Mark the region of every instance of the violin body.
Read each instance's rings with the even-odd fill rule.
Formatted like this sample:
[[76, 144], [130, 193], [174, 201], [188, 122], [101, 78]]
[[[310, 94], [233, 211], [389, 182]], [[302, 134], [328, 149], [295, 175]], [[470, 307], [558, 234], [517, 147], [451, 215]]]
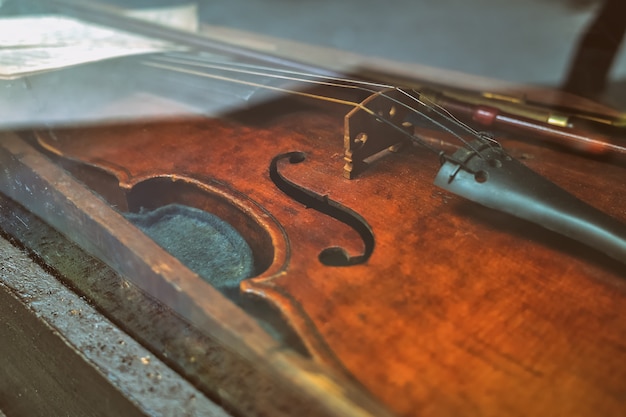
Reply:
[[[288, 100], [278, 100], [225, 116], [38, 131], [32, 144], [121, 213], [152, 209], [174, 203], [188, 205], [214, 214], [230, 223], [250, 245], [255, 259], [255, 273], [239, 282], [236, 297], [260, 300], [278, 311], [311, 360], [353, 380], [398, 416], [619, 415], [626, 407], [626, 266], [584, 245], [530, 223], [462, 199], [432, 185], [440, 162], [423, 148], [408, 145], [378, 158], [353, 179], [344, 178], [344, 108], [307, 106]], [[621, 165], [577, 155], [520, 138], [502, 138], [501, 143], [510, 154], [572, 194], [626, 223], [626, 169]], [[197, 277], [197, 288], [211, 285]]]

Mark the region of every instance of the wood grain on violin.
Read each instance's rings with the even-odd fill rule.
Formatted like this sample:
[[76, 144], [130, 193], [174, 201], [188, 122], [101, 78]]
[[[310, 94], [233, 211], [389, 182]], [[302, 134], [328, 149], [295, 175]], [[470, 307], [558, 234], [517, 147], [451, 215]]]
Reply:
[[[150, 209], [177, 202], [212, 212], [229, 222], [251, 244], [256, 266], [255, 274], [239, 283], [242, 295], [263, 299], [278, 310], [314, 360], [351, 377], [394, 412], [402, 416], [619, 415], [626, 407], [626, 269], [622, 264], [593, 249], [522, 220], [483, 207], [436, 188], [432, 183], [440, 164], [436, 156], [410, 145], [377, 160], [353, 180], [343, 178], [343, 112], [280, 101], [219, 119], [195, 119], [44, 131], [36, 134], [39, 148], [122, 212]], [[626, 168], [532, 143], [504, 140], [503, 145], [515, 157], [570, 192], [621, 221], [626, 221]], [[196, 277], [198, 289], [210, 285]]]

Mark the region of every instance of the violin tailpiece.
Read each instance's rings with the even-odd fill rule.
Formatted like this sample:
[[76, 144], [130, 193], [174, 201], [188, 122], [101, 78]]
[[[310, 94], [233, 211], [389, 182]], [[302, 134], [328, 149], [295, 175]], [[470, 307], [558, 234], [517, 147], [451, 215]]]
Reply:
[[470, 148], [461, 148], [450, 158], [446, 158], [433, 183], [446, 190], [487, 207], [504, 212], [531, 222], [592, 247], [622, 262], [626, 259], [626, 227], [614, 218], [582, 201], [510, 156], [500, 147], [489, 146], [475, 141]]

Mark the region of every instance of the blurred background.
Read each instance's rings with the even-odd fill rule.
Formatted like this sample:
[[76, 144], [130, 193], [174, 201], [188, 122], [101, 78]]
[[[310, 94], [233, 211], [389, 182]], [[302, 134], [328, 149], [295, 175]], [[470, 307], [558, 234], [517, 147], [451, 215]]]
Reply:
[[[269, 35], [302, 41], [396, 60], [413, 62], [506, 80], [550, 84], [560, 83], [578, 37], [600, 3], [577, 4], [564, 0], [391, 0], [383, 1], [365, 0], [297, 2], [284, 0], [251, 1], [247, 0], [206, 1], [201, 9], [201, 19], [208, 23], [239, 28]], [[626, 75], [626, 56], [622, 56], [620, 68], [617, 75]]]
[[[319, 0], [312, 2], [280, 0], [251, 1], [247, 0], [207, 1], [200, 3], [201, 20], [208, 23], [238, 28], [269, 35], [337, 48], [362, 54], [388, 58], [398, 61], [413, 62], [508, 81], [559, 87], [563, 84], [579, 40], [602, 6], [602, 1], [580, 0], [391, 0], [384, 1], [364, 0]], [[621, 45], [609, 74], [610, 80], [604, 95], [607, 100], [626, 105], [626, 55]], [[622, 39], [611, 39], [609, 34], [606, 42], [620, 45]], [[626, 2], [623, 2], [621, 19], [626, 19]]]

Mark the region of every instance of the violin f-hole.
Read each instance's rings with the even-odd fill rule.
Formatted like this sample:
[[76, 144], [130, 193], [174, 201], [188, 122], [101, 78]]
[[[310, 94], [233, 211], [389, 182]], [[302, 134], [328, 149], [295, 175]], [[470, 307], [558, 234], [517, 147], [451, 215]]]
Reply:
[[312, 208], [322, 213], [332, 217], [353, 228], [360, 236], [364, 245], [364, 250], [362, 254], [351, 257], [344, 248], [336, 246], [323, 249], [317, 257], [322, 264], [329, 266], [347, 266], [361, 264], [368, 260], [374, 249], [374, 236], [370, 226], [362, 216], [345, 206], [333, 200], [329, 199], [327, 195], [321, 195], [305, 188], [287, 179], [279, 172], [278, 165], [280, 161], [286, 160], [291, 164], [298, 164], [305, 161], [306, 155], [302, 152], [295, 151], [281, 154], [274, 157], [270, 164], [269, 170], [270, 178], [281, 191], [308, 208]]

